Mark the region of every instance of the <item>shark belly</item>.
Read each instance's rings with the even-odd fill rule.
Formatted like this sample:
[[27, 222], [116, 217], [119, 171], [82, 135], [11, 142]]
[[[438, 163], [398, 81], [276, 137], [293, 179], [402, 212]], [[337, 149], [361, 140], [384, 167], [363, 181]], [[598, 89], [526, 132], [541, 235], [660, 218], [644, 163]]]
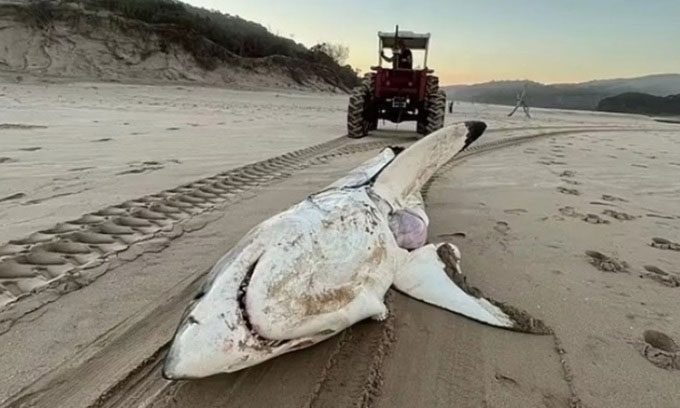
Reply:
[[308, 336], [336, 333], [363, 319], [386, 313], [383, 299], [393, 280], [399, 261], [406, 252], [398, 248], [387, 221], [387, 217], [370, 197], [366, 188], [340, 190], [331, 190], [313, 196], [289, 210], [278, 226], [287, 230], [277, 242], [272, 242], [259, 258], [247, 288], [245, 306], [250, 324], [261, 337], [274, 340], [285, 340]]

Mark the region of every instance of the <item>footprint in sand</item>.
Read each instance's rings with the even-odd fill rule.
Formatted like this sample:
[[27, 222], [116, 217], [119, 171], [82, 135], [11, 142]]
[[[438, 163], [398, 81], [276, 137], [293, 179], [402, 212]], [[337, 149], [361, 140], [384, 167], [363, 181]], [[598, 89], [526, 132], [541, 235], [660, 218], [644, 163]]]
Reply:
[[547, 166], [556, 165], [565, 165], [568, 163], [560, 161], [556, 161], [550, 158], [546, 158], [548, 159], [539, 160], [537, 163], [544, 165], [549, 165]]
[[615, 205], [610, 203], [604, 202], [595, 201], [591, 201], [590, 204], [594, 205], [607, 206], [615, 206]]
[[10, 195], [3, 198], [0, 198], [0, 202], [4, 202], [14, 200], [20, 199], [26, 196], [25, 195], [24, 193], [16, 193], [11, 195]]
[[123, 171], [115, 174], [118, 175], [139, 174], [153, 171], [160, 170], [164, 168], [164, 166], [160, 165], [156, 166], [152, 165], [139, 165], [137, 166], [132, 166], [132, 168], [128, 170]]
[[674, 219], [674, 217], [660, 214], [649, 213], [645, 216], [652, 218], [658, 218], [670, 220]]
[[504, 210], [504, 213], [508, 214], [517, 215], [523, 214], [529, 212], [526, 210], [521, 208], [518, 208], [514, 209], [508, 209]]
[[572, 189], [559, 186], [561, 187], [557, 187], [557, 191], [563, 194], [574, 195], [578, 196], [578, 195], [582, 194], [576, 189]]
[[25, 148], [21, 148], [18, 150], [30, 152], [37, 151], [42, 149], [42, 147], [29, 147]]
[[610, 195], [606, 195], [606, 194], [601, 196], [601, 199], [605, 201], [613, 202], [617, 201], [622, 202], [628, 202], [627, 200], [617, 197]]
[[499, 222], [498, 221], [494, 227], [494, 230], [504, 235], [507, 234], [510, 229], [508, 222], [500, 221]]
[[517, 387], [519, 386], [516, 380], [508, 376], [503, 375], [497, 372], [495, 375], [495, 379], [500, 383], [509, 386]]
[[645, 330], [643, 333], [643, 343], [638, 344], [638, 349], [644, 358], [657, 367], [668, 370], [680, 370], [680, 348], [674, 340], [668, 335], [662, 332], [654, 330]]
[[641, 278], [653, 280], [665, 286], [672, 287], [680, 287], [680, 279], [677, 275], [668, 273], [660, 268], [653, 265], [647, 265], [643, 267], [648, 273], [640, 275]]
[[627, 221], [636, 219], [638, 217], [627, 214], [628, 213], [619, 212], [609, 209], [603, 210], [603, 214], [620, 221]]
[[641, 168], [648, 168], [648, 166], [647, 165], [639, 164], [631, 164], [631, 166]]
[[167, 128], [166, 129], [166, 130], [171, 131], [176, 131], [181, 129], [178, 127], [169, 127]]
[[575, 177], [575, 172], [570, 170], [566, 170], [559, 174], [559, 177], [564, 178], [571, 178]]
[[581, 217], [584, 215], [579, 213], [578, 213], [574, 207], [568, 206], [566, 206], [558, 209], [559, 212], [564, 216], [571, 217]]
[[599, 215], [595, 214], [587, 214], [581, 219], [584, 221], [593, 224], [608, 224], [611, 223], [607, 220], [600, 217]]
[[165, 168], [165, 164], [170, 163], [179, 164], [182, 162], [177, 159], [170, 159], [163, 162], [155, 161], [145, 161], [141, 163], [129, 163], [128, 165], [130, 169], [120, 172], [115, 175], [139, 174], [149, 172], [160, 170]]
[[578, 218], [585, 222], [593, 224], [609, 224], [609, 221], [602, 218], [595, 214], [584, 214], [577, 212], [575, 208], [570, 206], [566, 206], [559, 209], [560, 214], [564, 216], [574, 218]]
[[39, 129], [44, 129], [48, 126], [36, 125], [15, 124], [13, 123], [0, 123], [0, 129], [24, 130]]
[[606, 272], [620, 273], [621, 272], [628, 272], [628, 264], [625, 262], [603, 254], [597, 251], [589, 250], [585, 252], [589, 259], [589, 263], [601, 271]]
[[0, 157], [0, 164], [5, 163], [9, 163], [16, 162], [17, 160], [13, 158], [7, 157]]
[[574, 185], [581, 185], [582, 183], [578, 181], [574, 180], [566, 179], [561, 179], [561, 181], [567, 184]]
[[104, 142], [110, 141], [114, 140], [111, 138], [102, 138], [100, 139], [94, 140], [91, 142]]
[[680, 244], [667, 240], [667, 239], [655, 237], [656, 238], [652, 238], [652, 243], [650, 244], [651, 246], [659, 249], [666, 250], [680, 251]]
[[438, 235], [438, 237], [443, 238], [466, 238], [466, 233], [464, 232], [457, 232], [453, 233], [447, 233]]

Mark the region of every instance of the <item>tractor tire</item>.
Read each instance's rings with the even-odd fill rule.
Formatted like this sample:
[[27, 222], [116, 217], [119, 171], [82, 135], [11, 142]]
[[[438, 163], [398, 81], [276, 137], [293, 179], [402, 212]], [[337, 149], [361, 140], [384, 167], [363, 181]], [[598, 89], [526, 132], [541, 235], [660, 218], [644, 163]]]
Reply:
[[428, 75], [427, 77], [426, 86], [426, 95], [428, 96], [433, 95], [439, 91], [439, 78], [436, 76], [432, 75]]
[[425, 126], [425, 134], [430, 134], [444, 127], [446, 102], [446, 94], [443, 90], [439, 90], [428, 98], [427, 115], [427, 120]]
[[368, 119], [366, 110], [373, 95], [374, 85], [374, 75], [367, 74], [361, 84], [354, 88], [350, 95], [347, 116], [347, 127], [348, 137], [353, 138], [361, 138], [367, 135], [369, 131], [377, 129], [377, 119]]
[[[369, 73], [365, 75], [364, 80], [365, 84], [368, 88], [369, 94], [372, 98], [374, 96], [376, 75], [375, 73]], [[369, 122], [369, 131], [377, 130], [378, 126], [378, 118], [374, 116]]]
[[444, 91], [439, 89], [439, 78], [435, 76], [428, 76], [426, 86], [426, 99], [424, 105], [424, 111], [417, 123], [417, 133], [421, 135], [426, 135], [440, 129], [444, 126], [446, 103], [446, 95]]

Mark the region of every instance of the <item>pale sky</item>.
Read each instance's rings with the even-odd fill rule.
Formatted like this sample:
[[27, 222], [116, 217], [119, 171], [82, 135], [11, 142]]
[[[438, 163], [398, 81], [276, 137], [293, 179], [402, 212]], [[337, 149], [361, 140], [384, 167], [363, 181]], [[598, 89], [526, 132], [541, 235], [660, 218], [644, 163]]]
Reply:
[[260, 23], [274, 32], [310, 46], [320, 42], [343, 43], [351, 48], [348, 63], [365, 71], [377, 62], [377, 31], [393, 31], [395, 24], [399, 24], [401, 30], [432, 33], [429, 67], [437, 71], [445, 84], [471, 83], [507, 79], [529, 79], [547, 83], [566, 82], [680, 72], [680, 0], [368, 0], [187, 0], [192, 5], [214, 9]]

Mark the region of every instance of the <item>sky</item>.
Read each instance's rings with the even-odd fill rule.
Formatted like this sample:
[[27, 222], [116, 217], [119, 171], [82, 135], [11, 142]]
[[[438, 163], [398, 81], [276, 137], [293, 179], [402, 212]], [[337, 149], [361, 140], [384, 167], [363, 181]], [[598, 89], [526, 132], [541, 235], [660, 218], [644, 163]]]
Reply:
[[547, 83], [579, 82], [597, 79], [632, 77], [651, 74], [680, 73], [680, 0], [381, 0], [183, 0], [196, 6], [217, 10], [260, 23], [274, 33], [294, 39], [308, 46], [323, 42], [344, 44], [350, 48], [348, 63], [365, 72], [378, 61], [377, 31], [392, 31], [397, 23], [402, 31], [428, 32], [432, 35], [428, 65], [437, 72], [445, 84], [477, 83], [495, 80], [527, 79]]

